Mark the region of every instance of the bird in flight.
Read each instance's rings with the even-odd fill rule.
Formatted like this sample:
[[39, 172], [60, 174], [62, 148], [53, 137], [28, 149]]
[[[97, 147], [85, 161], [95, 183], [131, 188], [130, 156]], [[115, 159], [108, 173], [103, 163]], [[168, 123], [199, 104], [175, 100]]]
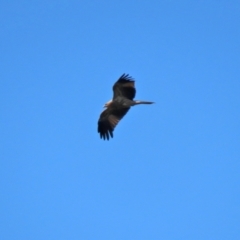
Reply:
[[130, 109], [130, 107], [140, 104], [151, 104], [155, 102], [133, 100], [135, 96], [136, 92], [135, 86], [135, 82], [133, 78], [127, 74], [123, 74], [117, 81], [113, 86], [113, 99], [106, 103], [104, 106], [106, 109], [102, 112], [98, 121], [98, 133], [100, 134], [100, 138], [107, 139], [108, 141], [111, 136], [113, 139], [113, 133], [114, 129], [118, 123]]

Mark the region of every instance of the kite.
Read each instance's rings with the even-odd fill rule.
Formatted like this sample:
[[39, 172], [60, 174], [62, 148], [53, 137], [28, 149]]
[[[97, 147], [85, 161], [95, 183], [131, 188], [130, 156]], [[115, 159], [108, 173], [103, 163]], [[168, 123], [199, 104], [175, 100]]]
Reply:
[[108, 141], [111, 136], [113, 139], [113, 132], [115, 128], [119, 122], [125, 115], [128, 111], [129, 111], [130, 107], [141, 104], [151, 104], [155, 102], [133, 100], [135, 96], [136, 92], [135, 86], [135, 82], [133, 78], [127, 74], [123, 74], [117, 81], [113, 86], [113, 99], [107, 102], [104, 106], [106, 109], [102, 112], [98, 121], [98, 133], [100, 134], [100, 138], [107, 139]]

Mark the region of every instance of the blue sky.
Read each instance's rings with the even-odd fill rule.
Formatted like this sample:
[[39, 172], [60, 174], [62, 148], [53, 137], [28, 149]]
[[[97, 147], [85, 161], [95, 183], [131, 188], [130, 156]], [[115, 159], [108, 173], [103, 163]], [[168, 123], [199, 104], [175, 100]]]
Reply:
[[[240, 239], [239, 225], [240, 221], [240, 108], [240, 1], [234, 1], [95, 1], [25, 1], [0, 1], [1, 28], [0, 59], [1, 142], [0, 147], [0, 212], [0, 239], [8, 240], [119, 239], [207, 240]], [[97, 132], [97, 122], [103, 106], [112, 96], [112, 86], [122, 73], [128, 73], [136, 79], [137, 99], [153, 101], [157, 104], [136, 106], [125, 116], [114, 131], [114, 138], [109, 141], [101, 140]]]

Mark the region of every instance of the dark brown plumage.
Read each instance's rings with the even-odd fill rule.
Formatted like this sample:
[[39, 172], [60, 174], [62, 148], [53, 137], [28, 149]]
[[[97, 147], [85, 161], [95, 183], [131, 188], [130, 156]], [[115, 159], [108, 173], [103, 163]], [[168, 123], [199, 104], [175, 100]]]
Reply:
[[133, 100], [135, 96], [136, 92], [135, 86], [135, 82], [133, 78], [127, 74], [123, 74], [117, 81], [113, 86], [113, 99], [106, 103], [104, 107], [106, 107], [106, 109], [102, 112], [98, 121], [98, 131], [100, 134], [101, 138], [109, 140], [110, 137], [113, 137], [113, 133], [114, 129], [118, 123], [130, 109], [130, 107], [139, 104], [151, 104], [154, 102], [143, 101], [139, 101]]

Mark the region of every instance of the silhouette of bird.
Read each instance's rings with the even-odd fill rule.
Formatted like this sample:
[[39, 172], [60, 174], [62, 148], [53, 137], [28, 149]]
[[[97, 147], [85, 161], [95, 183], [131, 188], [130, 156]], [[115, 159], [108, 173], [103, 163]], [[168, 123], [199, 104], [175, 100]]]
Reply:
[[108, 141], [111, 136], [113, 139], [113, 133], [114, 129], [118, 123], [130, 109], [130, 107], [140, 104], [151, 104], [155, 102], [133, 100], [135, 96], [136, 92], [135, 86], [135, 82], [133, 78], [127, 74], [124, 74], [120, 76], [120, 77], [117, 81], [113, 86], [113, 99], [107, 102], [104, 106], [106, 109], [102, 112], [98, 121], [98, 133], [100, 134], [100, 138], [107, 139]]

